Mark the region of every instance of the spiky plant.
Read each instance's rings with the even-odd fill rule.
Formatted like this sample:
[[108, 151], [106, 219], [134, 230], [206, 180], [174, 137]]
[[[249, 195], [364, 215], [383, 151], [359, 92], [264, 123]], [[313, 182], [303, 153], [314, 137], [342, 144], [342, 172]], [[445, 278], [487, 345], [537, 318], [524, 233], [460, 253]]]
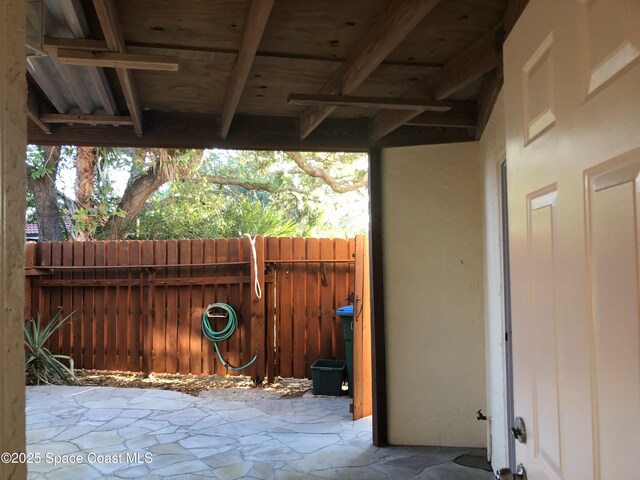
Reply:
[[[24, 325], [26, 351], [26, 370], [27, 380], [38, 385], [42, 383], [49, 384], [65, 384], [70, 385], [76, 383], [76, 377], [74, 371], [74, 363], [71, 357], [64, 355], [54, 355], [45, 345], [47, 341], [73, 314], [75, 310], [65, 317], [61, 319], [62, 307], [60, 307], [50, 321], [43, 325], [39, 312], [36, 320], [29, 318]], [[67, 361], [69, 366], [65, 365], [62, 361]]]

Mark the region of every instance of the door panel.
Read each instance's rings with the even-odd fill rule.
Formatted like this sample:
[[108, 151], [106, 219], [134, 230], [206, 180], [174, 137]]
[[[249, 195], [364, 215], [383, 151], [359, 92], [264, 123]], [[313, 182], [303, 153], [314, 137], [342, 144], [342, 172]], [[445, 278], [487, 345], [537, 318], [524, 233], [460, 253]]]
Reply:
[[[592, 365], [594, 417], [594, 434], [596, 441], [595, 469], [605, 478], [622, 478], [628, 472], [621, 459], [637, 457], [640, 447], [640, 436], [629, 435], [629, 425], [640, 426], [640, 339], [638, 290], [638, 199], [636, 195], [640, 186], [637, 175], [640, 171], [640, 150], [629, 154], [620, 162], [616, 160], [587, 173], [587, 208], [588, 246], [590, 269], [590, 291], [592, 326]], [[626, 386], [622, 395], [620, 385]]]
[[551, 472], [561, 472], [559, 409], [557, 341], [557, 318], [555, 300], [556, 283], [555, 276], [556, 264], [554, 250], [554, 242], [556, 222], [555, 215], [557, 194], [555, 185], [529, 198], [529, 239], [530, 277], [530, 309], [529, 313], [533, 356], [531, 360], [533, 367], [532, 376], [534, 397], [533, 402], [533, 438], [536, 454]]
[[514, 363], [515, 414], [524, 418], [529, 441], [516, 447], [517, 462], [525, 465], [529, 479], [597, 480], [638, 477], [640, 463], [640, 375], [639, 268], [640, 114], [640, 0], [531, 0], [505, 44], [505, 109], [509, 181], [508, 185]]

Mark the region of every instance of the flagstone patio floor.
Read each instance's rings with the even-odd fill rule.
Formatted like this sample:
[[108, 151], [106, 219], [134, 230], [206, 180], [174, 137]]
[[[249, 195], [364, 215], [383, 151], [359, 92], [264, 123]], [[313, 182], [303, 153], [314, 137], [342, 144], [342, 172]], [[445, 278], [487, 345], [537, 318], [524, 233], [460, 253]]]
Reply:
[[371, 445], [371, 417], [352, 422], [348, 409], [350, 400], [345, 398], [306, 398], [244, 402], [220, 400], [203, 395], [196, 397], [168, 390], [99, 387], [27, 386], [27, 453], [29, 480], [89, 480], [101, 478], [124, 479], [274, 479], [357, 479], [489, 480], [495, 478], [490, 472], [456, 465], [452, 460], [462, 454], [484, 454], [480, 449], [399, 446], [380, 448]]

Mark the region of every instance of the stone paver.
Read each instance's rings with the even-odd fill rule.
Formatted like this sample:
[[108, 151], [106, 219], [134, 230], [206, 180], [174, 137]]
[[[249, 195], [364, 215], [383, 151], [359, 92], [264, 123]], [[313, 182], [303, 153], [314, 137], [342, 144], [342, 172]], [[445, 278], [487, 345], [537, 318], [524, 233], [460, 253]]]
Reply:
[[40, 463], [29, 465], [29, 480], [154, 479], [266, 479], [270, 480], [301, 479], [424, 479], [489, 480], [494, 478], [490, 472], [472, 469], [452, 463], [461, 454], [483, 455], [479, 449], [424, 447], [400, 447], [378, 448], [371, 445], [371, 418], [352, 422], [348, 410], [350, 400], [342, 398], [309, 398], [244, 402], [192, 396], [165, 390], [123, 389], [107, 387], [42, 387], [27, 387], [27, 451], [39, 457]]

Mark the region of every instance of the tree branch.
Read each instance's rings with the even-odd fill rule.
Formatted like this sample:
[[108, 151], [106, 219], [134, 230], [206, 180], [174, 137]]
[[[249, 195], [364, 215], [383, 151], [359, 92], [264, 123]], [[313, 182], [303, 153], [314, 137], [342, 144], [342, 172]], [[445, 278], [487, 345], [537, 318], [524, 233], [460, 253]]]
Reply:
[[305, 161], [299, 152], [286, 152], [287, 156], [292, 159], [301, 170], [308, 175], [314, 178], [319, 178], [335, 192], [338, 193], [344, 193], [357, 190], [368, 186], [367, 180], [364, 180], [346, 185], [340, 183], [333, 177], [323, 170], [312, 165]]
[[258, 190], [271, 193], [292, 192], [303, 194], [308, 193], [293, 187], [276, 187], [268, 183], [254, 182], [250, 182], [236, 178], [211, 175], [206, 175], [208, 176], [201, 177], [210, 183], [231, 186], [238, 186], [248, 190]]

